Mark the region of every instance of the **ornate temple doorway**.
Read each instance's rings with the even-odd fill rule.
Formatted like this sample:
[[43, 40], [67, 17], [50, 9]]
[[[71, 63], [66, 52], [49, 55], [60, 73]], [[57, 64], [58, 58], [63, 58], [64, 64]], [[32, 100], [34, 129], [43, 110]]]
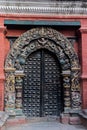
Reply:
[[56, 56], [52, 53], [46, 50], [42, 49], [31, 54], [26, 60], [25, 66], [24, 67], [24, 71], [25, 75], [23, 85], [23, 112], [24, 112], [26, 116], [33, 117], [38, 117], [55, 116], [59, 116], [60, 114], [63, 110], [63, 94], [61, 78], [61, 70], [60, 65]]
[[24, 114], [29, 117], [59, 116], [62, 113], [69, 113], [72, 111], [77, 111], [81, 109], [81, 101], [80, 86], [79, 79], [80, 69], [78, 57], [73, 47], [69, 41], [68, 42], [67, 38], [57, 31], [53, 29], [49, 28], [45, 28], [41, 27], [42, 28], [35, 28], [28, 31], [21, 35], [14, 43], [6, 59], [5, 64], [5, 73], [6, 77], [5, 86], [5, 111], [6, 111], [11, 115], [22, 115]]

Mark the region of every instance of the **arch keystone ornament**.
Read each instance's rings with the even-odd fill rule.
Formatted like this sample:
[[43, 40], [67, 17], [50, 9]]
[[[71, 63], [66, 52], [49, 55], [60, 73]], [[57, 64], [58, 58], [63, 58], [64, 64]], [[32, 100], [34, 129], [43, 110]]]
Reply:
[[61, 112], [65, 112], [67, 111], [68, 113], [73, 110], [73, 111], [77, 111], [81, 109], [81, 102], [80, 85], [79, 81], [80, 71], [79, 61], [77, 55], [74, 50], [74, 49], [71, 44], [62, 34], [55, 30], [50, 28], [45, 28], [41, 27], [43, 28], [35, 28], [28, 31], [21, 35], [14, 43], [6, 59], [5, 66], [5, 74], [6, 78], [5, 85], [5, 111], [12, 115], [23, 114], [22, 108], [23, 110], [22, 98], [23, 80], [25, 76], [24, 67], [25, 69], [26, 60], [32, 53], [37, 51], [38, 50], [46, 49], [56, 55], [58, 61], [60, 65], [61, 71], [61, 75], [63, 83], [62, 82], [63, 92], [63, 111]]

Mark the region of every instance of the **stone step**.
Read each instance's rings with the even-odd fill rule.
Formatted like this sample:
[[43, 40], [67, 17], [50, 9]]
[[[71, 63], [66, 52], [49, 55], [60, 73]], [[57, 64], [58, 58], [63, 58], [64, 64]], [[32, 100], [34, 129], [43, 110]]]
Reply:
[[15, 117], [10, 117], [6, 122], [6, 126], [13, 126], [22, 124], [26, 124], [27, 122], [27, 120], [25, 116], [16, 116], [18, 117], [13, 116]]

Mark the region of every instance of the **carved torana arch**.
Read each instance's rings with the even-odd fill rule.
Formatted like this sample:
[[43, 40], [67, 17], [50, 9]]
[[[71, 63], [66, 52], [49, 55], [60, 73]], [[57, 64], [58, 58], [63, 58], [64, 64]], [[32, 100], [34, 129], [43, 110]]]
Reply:
[[[16, 90], [22, 89], [23, 75], [24, 77], [24, 65], [26, 61], [26, 58], [33, 52], [39, 49], [46, 49], [54, 53], [57, 57], [61, 66], [62, 72], [63, 81], [64, 93], [64, 111], [69, 110], [79, 110], [81, 107], [80, 87], [79, 79], [80, 69], [78, 57], [74, 50], [74, 49], [71, 44], [62, 34], [55, 30], [50, 28], [45, 28], [41, 27], [43, 28], [35, 28], [28, 31], [21, 35], [15, 42], [8, 55], [6, 59], [5, 66], [6, 81], [5, 84], [5, 110], [13, 114], [15, 114], [17, 111], [16, 107], [17, 108], [21, 110], [22, 110], [22, 103], [21, 99], [19, 102], [16, 98], [17, 92]], [[18, 86], [19, 82], [22, 85], [20, 85], [21, 87], [19, 89]], [[18, 108], [17, 106], [18, 104]]]

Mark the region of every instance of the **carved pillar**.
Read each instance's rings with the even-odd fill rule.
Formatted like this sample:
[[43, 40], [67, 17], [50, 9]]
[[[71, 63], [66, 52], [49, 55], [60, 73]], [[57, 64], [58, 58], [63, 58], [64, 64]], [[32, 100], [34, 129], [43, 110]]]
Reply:
[[80, 68], [78, 67], [79, 68], [73, 67], [75, 68], [71, 68], [71, 107], [73, 111], [77, 111], [81, 109], [81, 94], [80, 89], [81, 91], [80, 87], [79, 78], [80, 80], [79, 76], [80, 78]]
[[81, 59], [82, 73], [81, 77], [82, 81], [81, 83], [82, 89], [81, 88], [82, 92], [82, 106], [83, 108], [87, 108], [87, 24], [85, 27], [84, 22], [81, 28], [80, 27], [81, 37]]
[[4, 110], [4, 78], [5, 80], [4, 71], [4, 66], [5, 52], [5, 34], [6, 28], [4, 26], [0, 26], [0, 110]]
[[12, 114], [10, 115], [15, 115], [15, 68], [5, 68], [5, 74], [6, 78], [5, 85], [5, 111], [9, 113], [9, 115]]
[[67, 112], [70, 110], [71, 106], [71, 101], [70, 97], [71, 99], [70, 92], [70, 70], [67, 70], [62, 72], [63, 78], [63, 82], [64, 96], [64, 112], [68, 111]]
[[22, 89], [23, 85], [23, 79], [24, 75], [23, 71], [15, 71], [15, 83], [16, 97], [16, 101], [15, 99], [16, 107], [16, 115], [22, 115], [23, 114], [22, 111], [22, 95], [23, 87]]
[[24, 76], [23, 71], [18, 71], [14, 68], [5, 68], [5, 74], [6, 78], [5, 87], [5, 111], [10, 115], [20, 115], [24, 114], [22, 112], [22, 93], [23, 79]]

